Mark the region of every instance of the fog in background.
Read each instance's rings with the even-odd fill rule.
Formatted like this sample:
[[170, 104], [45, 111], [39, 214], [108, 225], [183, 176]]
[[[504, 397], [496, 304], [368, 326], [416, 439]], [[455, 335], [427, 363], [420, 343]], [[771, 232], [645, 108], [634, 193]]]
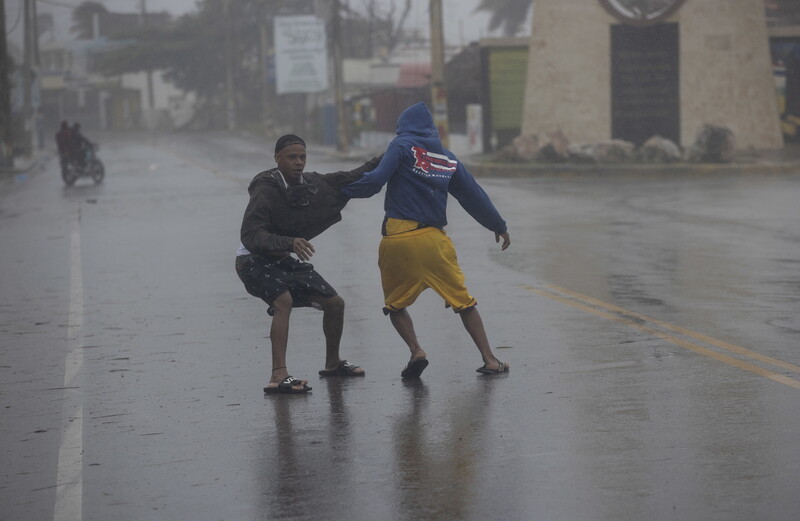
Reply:
[[[481, 0], [444, 0], [443, 4], [445, 40], [448, 45], [465, 45], [472, 41], [491, 36], [502, 36], [501, 30], [489, 31], [488, 27], [490, 15], [485, 12], [474, 12]], [[66, 0], [44, 1], [40, 0], [37, 5], [40, 13], [53, 13], [55, 20], [55, 32], [52, 37], [56, 42], [72, 39], [70, 32], [72, 10], [69, 6], [77, 6], [83, 2], [76, 0]], [[176, 17], [195, 10], [197, 0], [145, 0], [146, 9], [150, 12], [167, 11]], [[6, 30], [9, 37], [15, 42], [22, 43], [22, 24], [14, 22], [21, 18], [23, 0], [5, 0], [6, 8]], [[414, 0], [412, 11], [406, 28], [410, 30], [418, 28], [427, 36], [429, 29], [428, 0]], [[141, 11], [141, 0], [95, 0], [113, 12], [128, 13]], [[363, 5], [363, 0], [342, 0], [343, 5], [348, 5], [351, 9], [356, 10]], [[399, 5], [403, 0], [380, 0], [387, 8], [393, 2]], [[529, 24], [523, 25], [525, 35], [529, 33]]]

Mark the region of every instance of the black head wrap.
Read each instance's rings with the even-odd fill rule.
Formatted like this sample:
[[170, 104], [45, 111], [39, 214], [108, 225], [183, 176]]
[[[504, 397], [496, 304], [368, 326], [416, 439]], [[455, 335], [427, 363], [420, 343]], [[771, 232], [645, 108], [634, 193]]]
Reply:
[[279, 138], [276, 143], [275, 147], [275, 151], [276, 155], [280, 150], [292, 145], [299, 144], [306, 148], [306, 144], [303, 139], [295, 135], [291, 134], [287, 134]]

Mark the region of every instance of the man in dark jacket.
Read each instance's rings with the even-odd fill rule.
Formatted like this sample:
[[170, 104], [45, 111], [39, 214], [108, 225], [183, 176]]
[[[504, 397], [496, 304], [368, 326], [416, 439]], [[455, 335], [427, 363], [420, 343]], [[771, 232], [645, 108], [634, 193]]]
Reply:
[[[241, 230], [241, 245], [237, 253], [236, 270], [248, 293], [265, 301], [269, 306], [268, 313], [273, 316], [270, 332], [272, 351], [272, 371], [269, 383], [263, 390], [268, 394], [297, 394], [311, 390], [306, 381], [290, 376], [286, 367], [286, 354], [290, 314], [293, 307], [314, 307], [323, 311], [323, 330], [326, 340], [326, 368], [318, 373], [322, 376], [364, 376], [364, 370], [339, 358], [339, 346], [343, 328], [344, 302], [337, 292], [308, 262], [315, 250], [309, 241], [340, 220], [342, 210], [350, 199], [339, 192], [343, 186], [357, 180], [366, 172], [378, 166], [378, 157], [353, 170], [324, 174], [305, 172], [306, 148], [304, 141], [295, 135], [287, 135], [279, 138], [274, 149], [277, 167], [260, 173], [252, 180], [249, 188], [250, 200], [244, 214]], [[300, 260], [291, 257], [293, 252]]]
[[66, 171], [71, 154], [72, 138], [71, 130], [68, 125], [67, 121], [62, 121], [59, 131], [57, 132], [55, 136], [62, 174]]
[[70, 149], [71, 161], [75, 164], [81, 167], [86, 165], [88, 157], [87, 158], [88, 151], [95, 145], [85, 137], [81, 131], [81, 125], [77, 122], [75, 122], [72, 127], [70, 133]]

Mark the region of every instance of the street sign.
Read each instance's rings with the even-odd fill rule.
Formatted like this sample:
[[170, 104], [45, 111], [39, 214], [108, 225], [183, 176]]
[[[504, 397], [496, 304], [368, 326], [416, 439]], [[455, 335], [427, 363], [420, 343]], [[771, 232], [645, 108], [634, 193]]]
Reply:
[[329, 88], [328, 71], [328, 62], [324, 21], [317, 16], [303, 15], [299, 16], [275, 16], [274, 21], [276, 81], [276, 90], [278, 94], [295, 93], [314, 93], [323, 91]]

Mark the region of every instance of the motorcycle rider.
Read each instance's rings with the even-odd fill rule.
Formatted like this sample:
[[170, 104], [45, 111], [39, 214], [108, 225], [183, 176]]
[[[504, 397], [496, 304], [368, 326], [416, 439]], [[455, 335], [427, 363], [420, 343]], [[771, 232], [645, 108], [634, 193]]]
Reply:
[[85, 137], [81, 132], [81, 125], [76, 121], [71, 128], [71, 156], [72, 160], [78, 167], [83, 168], [87, 163], [94, 146], [94, 144]]
[[67, 121], [62, 121], [59, 131], [57, 132], [55, 136], [59, 157], [62, 175], [65, 173], [71, 156], [72, 134]]

